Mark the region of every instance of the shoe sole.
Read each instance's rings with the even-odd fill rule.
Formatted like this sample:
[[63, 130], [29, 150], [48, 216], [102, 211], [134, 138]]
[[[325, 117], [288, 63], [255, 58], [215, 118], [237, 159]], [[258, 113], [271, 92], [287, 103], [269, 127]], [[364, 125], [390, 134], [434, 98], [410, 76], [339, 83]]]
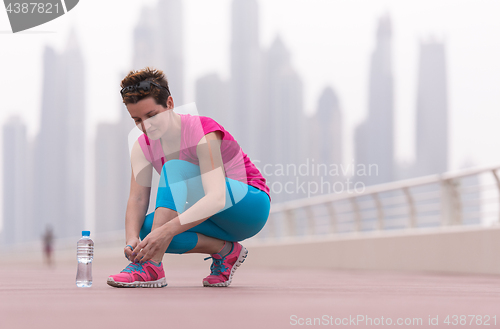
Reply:
[[248, 250], [243, 246], [242, 245], [242, 249], [240, 252], [238, 259], [233, 266], [229, 277], [227, 281], [213, 284], [211, 284], [207, 281], [203, 281], [203, 286], [208, 287], [226, 287], [230, 285], [231, 284], [233, 275], [236, 270], [245, 260], [248, 254]]
[[121, 282], [116, 282], [113, 278], [109, 277], [107, 280], [107, 284], [114, 287], [123, 288], [161, 288], [167, 286], [166, 278], [164, 277], [158, 280], [154, 281], [149, 281], [145, 282], [141, 281], [137, 281], [129, 283]]

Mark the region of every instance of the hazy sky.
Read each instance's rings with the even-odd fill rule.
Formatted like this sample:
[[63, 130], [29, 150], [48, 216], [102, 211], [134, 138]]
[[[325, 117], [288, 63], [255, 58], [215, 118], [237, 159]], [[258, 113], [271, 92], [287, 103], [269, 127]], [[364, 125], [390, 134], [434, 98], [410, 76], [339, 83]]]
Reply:
[[[353, 156], [352, 136], [354, 128], [367, 113], [368, 70], [378, 18], [387, 12], [393, 22], [393, 44], [396, 114], [396, 155], [399, 160], [408, 161], [414, 157], [414, 119], [419, 39], [435, 36], [445, 41], [449, 84], [450, 122], [450, 157], [452, 169], [460, 167], [468, 158], [477, 165], [500, 163], [500, 129], [496, 128], [500, 120], [500, 18], [500, 2], [496, 0], [459, 1], [455, 0], [348, 0], [275, 0], [259, 2], [260, 24], [260, 40], [262, 47], [267, 48], [279, 33], [291, 52], [294, 66], [303, 79], [305, 88], [305, 112], [310, 113], [315, 111], [318, 96], [326, 85], [331, 85], [339, 95], [344, 119], [344, 159], [349, 164]], [[156, 1], [109, 0], [105, 1], [82, 0], [72, 11], [58, 19], [23, 33], [11, 34], [6, 12], [0, 9], [0, 92], [2, 103], [0, 114], [0, 124], [11, 114], [21, 115], [28, 123], [31, 136], [38, 128], [42, 86], [41, 65], [44, 46], [48, 45], [60, 51], [65, 47], [71, 27], [76, 30], [86, 64], [88, 138], [93, 138], [96, 122], [117, 120], [119, 111], [126, 110], [120, 107], [118, 94], [121, 72], [131, 69], [132, 49], [132, 33], [142, 6]], [[205, 1], [201, 0], [183, 0], [186, 36], [186, 102], [193, 101], [195, 79], [204, 74], [216, 71], [224, 77], [229, 77], [230, 0]]]

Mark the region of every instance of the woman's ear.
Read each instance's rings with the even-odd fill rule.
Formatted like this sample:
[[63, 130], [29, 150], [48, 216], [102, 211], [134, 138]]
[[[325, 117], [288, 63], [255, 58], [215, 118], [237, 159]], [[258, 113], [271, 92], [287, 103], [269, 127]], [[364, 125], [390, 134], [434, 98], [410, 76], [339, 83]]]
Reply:
[[169, 96], [167, 100], [167, 108], [169, 109], [173, 109], [174, 107], [174, 101], [172, 96]]

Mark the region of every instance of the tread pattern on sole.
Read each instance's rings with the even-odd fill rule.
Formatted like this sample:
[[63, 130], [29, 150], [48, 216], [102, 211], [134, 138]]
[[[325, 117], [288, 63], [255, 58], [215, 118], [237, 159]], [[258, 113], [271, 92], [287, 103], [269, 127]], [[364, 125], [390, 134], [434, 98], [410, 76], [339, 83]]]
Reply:
[[114, 287], [123, 288], [160, 288], [164, 287], [168, 285], [165, 278], [160, 279], [156, 281], [149, 282], [137, 281], [129, 283], [118, 282], [114, 281], [114, 279], [110, 277], [107, 280], [107, 284]]
[[243, 246], [239, 256], [238, 259], [232, 268], [231, 272], [227, 281], [214, 284], [210, 284], [209, 282], [205, 281], [203, 281], [203, 286], [208, 287], [226, 287], [230, 285], [231, 284], [233, 275], [236, 270], [245, 260], [248, 254], [248, 250]]

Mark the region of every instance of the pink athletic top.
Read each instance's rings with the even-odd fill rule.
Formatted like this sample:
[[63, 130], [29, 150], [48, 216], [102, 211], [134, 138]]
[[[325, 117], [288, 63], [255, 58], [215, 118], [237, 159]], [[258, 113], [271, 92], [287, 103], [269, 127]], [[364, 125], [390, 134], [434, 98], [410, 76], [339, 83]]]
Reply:
[[[265, 192], [271, 201], [269, 188], [266, 184], [266, 180], [244, 152], [230, 133], [224, 129], [224, 127], [211, 118], [203, 116], [194, 116], [190, 114], [179, 114], [181, 118], [181, 146], [179, 160], [184, 160], [199, 166], [199, 162], [196, 151], [196, 147], [203, 136], [214, 131], [222, 131], [221, 153], [225, 171], [227, 177], [239, 181], [257, 188]], [[166, 160], [160, 140], [153, 140], [142, 134], [138, 140], [142, 150], [146, 158], [153, 166], [158, 173], [161, 174], [161, 169]]]

